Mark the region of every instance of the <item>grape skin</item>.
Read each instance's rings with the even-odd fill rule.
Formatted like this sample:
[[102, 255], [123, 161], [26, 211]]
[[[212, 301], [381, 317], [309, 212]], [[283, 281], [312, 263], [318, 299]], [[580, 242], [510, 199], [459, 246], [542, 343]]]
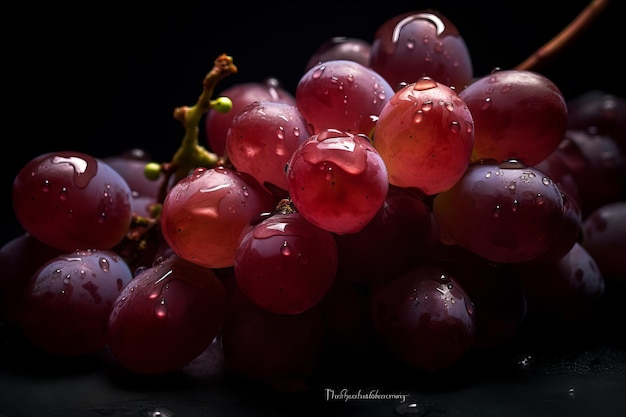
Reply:
[[122, 241], [128, 231], [132, 217], [131, 191], [129, 185], [116, 171], [101, 160], [80, 152], [62, 151], [39, 155], [26, 164], [15, 177], [12, 196], [14, 211], [19, 222], [26, 231], [45, 244], [67, 251], [85, 248], [110, 249]]
[[128, 266], [115, 252], [108, 250], [78, 250], [71, 253], [60, 255], [43, 264], [25, 286], [22, 298], [19, 320], [21, 330], [32, 343], [43, 350], [60, 356], [74, 356], [97, 352], [107, 347], [106, 324], [116, 298], [121, 291], [132, 280], [132, 274]]

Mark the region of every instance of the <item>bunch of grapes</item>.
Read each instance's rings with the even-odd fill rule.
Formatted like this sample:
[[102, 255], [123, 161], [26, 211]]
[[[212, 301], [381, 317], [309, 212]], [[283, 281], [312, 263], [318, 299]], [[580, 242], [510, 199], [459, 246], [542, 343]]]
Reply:
[[312, 55], [293, 94], [283, 89], [276, 79], [234, 85], [213, 98], [216, 83], [238, 71], [231, 56], [220, 55], [204, 80], [198, 104], [174, 109], [185, 133], [180, 148], [168, 162], [153, 162], [145, 149], [105, 158], [65, 149], [36, 156], [14, 176], [12, 206], [24, 233], [0, 248], [0, 318], [5, 326], [17, 329], [32, 346], [54, 355], [74, 357], [109, 351], [120, 368], [135, 374], [158, 375], [179, 372], [217, 345], [226, 373], [282, 390], [308, 390], [328, 356], [363, 354], [386, 356], [417, 374], [431, 375], [457, 367], [473, 352], [506, 346], [528, 323], [575, 329], [592, 321], [609, 294], [625, 284], [626, 210], [626, 101], [603, 91], [567, 101], [553, 80], [525, 66], [474, 76], [470, 52], [453, 22], [435, 10], [416, 10], [401, 14], [379, 25], [371, 41], [338, 37], [325, 42]]

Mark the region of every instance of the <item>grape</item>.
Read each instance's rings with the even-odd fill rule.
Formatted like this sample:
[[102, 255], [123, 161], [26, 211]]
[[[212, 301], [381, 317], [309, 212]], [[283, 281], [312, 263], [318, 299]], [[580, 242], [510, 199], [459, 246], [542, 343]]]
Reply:
[[356, 232], [362, 229], [376, 214], [384, 203], [389, 187], [387, 172], [384, 162], [366, 137], [337, 130], [329, 129], [313, 135], [301, 144], [293, 153], [287, 166], [288, 191], [294, 205], [304, 218], [320, 228], [339, 234]]
[[119, 294], [116, 299], [106, 325], [109, 347], [117, 363], [133, 373], [150, 375], [163, 374], [182, 369], [203, 352], [217, 336], [224, 322], [227, 305], [228, 295], [223, 285], [212, 270], [186, 261], [175, 255], [157, 261], [151, 266], [139, 272]]
[[391, 280], [372, 288], [370, 298], [371, 319], [376, 332], [392, 353], [396, 355], [408, 365], [418, 370], [431, 373], [447, 369], [458, 363], [473, 346], [476, 328], [473, 303], [454, 277], [444, 267], [426, 262], [421, 263]]
[[470, 166], [464, 176], [449, 190], [435, 196], [433, 202], [433, 213], [441, 230], [459, 245], [482, 257], [495, 262], [522, 262], [531, 260], [546, 252], [558, 240], [563, 229], [564, 207], [562, 194], [557, 185], [541, 171], [515, 161], [508, 161], [502, 164], [487, 163]]
[[474, 138], [474, 123], [472, 115], [462, 99], [450, 88], [429, 78], [422, 78], [416, 82], [399, 89], [382, 110], [376, 125], [373, 142], [384, 161], [389, 172], [389, 183], [401, 187], [416, 188], [426, 195], [432, 195], [447, 190], [458, 181], [469, 165]]
[[232, 124], [226, 135], [226, 152], [230, 161], [238, 172], [246, 172], [269, 191], [277, 192], [279, 197], [286, 197], [287, 183], [287, 178], [285, 174], [285, 167], [294, 150], [305, 140], [310, 136], [309, 126], [295, 105], [281, 102], [262, 102], [256, 101], [246, 107], [233, 118]]
[[407, 189], [391, 186], [383, 205], [374, 217], [363, 229], [354, 233], [335, 235], [339, 254], [338, 274], [351, 282], [368, 286], [389, 280], [410, 265], [426, 244], [429, 238], [431, 218], [430, 211], [423, 199]]
[[320, 309], [314, 308], [300, 314], [284, 315], [270, 312], [259, 307], [242, 294], [235, 286], [221, 334], [221, 341], [227, 372], [235, 377], [259, 383], [277, 390], [286, 391], [301, 391], [310, 389], [313, 377], [320, 362], [325, 344], [325, 328]]
[[160, 185], [163, 180], [162, 173], [157, 180], [148, 179], [144, 173], [146, 164], [150, 162], [150, 156], [143, 151], [138, 149], [134, 149], [124, 153], [103, 158], [104, 162], [120, 174], [128, 184], [131, 190], [132, 200], [132, 209], [133, 213], [139, 216], [149, 217], [151, 215], [150, 206], [156, 203], [158, 199]]
[[305, 71], [307, 71], [316, 65], [329, 61], [336, 60], [348, 60], [356, 62], [364, 66], [368, 67], [370, 63], [371, 44], [367, 41], [358, 38], [338, 36], [328, 39], [322, 43], [309, 59], [305, 67]]
[[601, 90], [594, 89], [586, 92], [567, 101], [568, 111], [568, 130], [583, 130], [593, 134], [597, 134], [614, 138], [622, 152], [626, 154], [626, 99]]
[[166, 242], [177, 255], [186, 260], [210, 268], [225, 268], [233, 265], [241, 234], [252, 219], [264, 212], [271, 212], [276, 206], [276, 200], [252, 178], [244, 174], [222, 167], [217, 167], [212, 169], [198, 168], [189, 176], [180, 181], [171, 188], [163, 204], [161, 216], [161, 229]]
[[36, 271], [46, 262], [59, 255], [64, 254], [62, 250], [43, 244], [28, 233], [24, 233], [10, 240], [0, 247], [0, 269], [2, 273], [0, 280], [0, 321], [6, 325], [17, 326], [22, 294], [26, 285]]
[[112, 250], [77, 250], [73, 252], [60, 255], [44, 263], [33, 275], [24, 288], [19, 319], [20, 328], [26, 337], [36, 346], [45, 351], [64, 356], [74, 356], [97, 352], [105, 348], [108, 344], [106, 333], [107, 321], [117, 296], [132, 279], [132, 274], [126, 263]]
[[279, 314], [297, 314], [308, 310], [316, 305], [326, 296], [333, 284], [337, 270], [338, 258], [337, 247], [332, 233], [313, 225], [298, 213], [277, 213], [261, 221], [243, 235], [234, 262], [234, 271], [237, 284], [243, 294], [263, 309]]
[[371, 48], [370, 67], [381, 74], [394, 89], [404, 83], [411, 84], [423, 77], [429, 77], [459, 92], [472, 81], [473, 73], [472, 63], [469, 51], [456, 26], [440, 12], [433, 10], [407, 12], [394, 16], [381, 24], [375, 32]]
[[225, 150], [226, 135], [234, 117], [245, 107], [255, 101], [273, 101], [291, 104], [295, 104], [295, 98], [293, 94], [281, 87], [279, 81], [273, 77], [260, 82], [250, 82], [235, 84], [222, 91], [220, 95], [229, 98], [232, 102], [232, 107], [230, 111], [226, 113], [219, 112], [212, 109], [208, 111], [204, 120], [204, 125], [207, 143], [210, 150], [219, 155], [225, 155]]
[[528, 303], [528, 315], [533, 319], [554, 323], [571, 327], [585, 323], [589, 323], [593, 313], [604, 296], [605, 292], [605, 281], [595, 260], [584, 248], [578, 241], [560, 260], [544, 263], [527, 264], [519, 267], [523, 287]]
[[387, 81], [372, 69], [354, 61], [341, 59], [322, 62], [314, 66], [304, 73], [297, 84], [295, 94], [296, 104], [302, 115], [312, 127], [313, 133], [320, 133], [327, 129], [343, 130], [349, 133], [371, 135], [372, 130], [375, 126], [375, 121], [383, 107], [393, 94], [393, 90]]
[[626, 154], [622, 154], [615, 139], [609, 136], [591, 133], [587, 131], [576, 131], [568, 130], [558, 148], [549, 157], [558, 158], [567, 166], [576, 183], [579, 196], [579, 204], [583, 217], [587, 217], [592, 211], [601, 206], [626, 197]]
[[19, 222], [26, 231], [45, 244], [67, 251], [84, 248], [110, 249], [122, 241], [131, 223], [132, 213], [131, 191], [129, 185], [116, 171], [101, 160], [80, 152], [68, 151], [61, 151], [39, 155], [23, 166], [14, 179], [12, 196], [14, 211]]
[[568, 120], [567, 106], [564, 96], [555, 84], [545, 76], [531, 71], [513, 70], [498, 70], [476, 80], [459, 94], [468, 106], [475, 123], [475, 140], [472, 156], [474, 162], [484, 159], [492, 159], [499, 163], [509, 159], [516, 159], [530, 166], [534, 165], [542, 160], [560, 144], [566, 129]]
[[626, 254], [626, 201], [622, 200], [609, 203], [597, 208], [584, 219], [582, 226], [582, 236], [581, 245], [593, 258], [599, 267], [603, 277], [607, 280], [614, 281], [626, 282], [626, 262], [624, 262], [624, 254]]

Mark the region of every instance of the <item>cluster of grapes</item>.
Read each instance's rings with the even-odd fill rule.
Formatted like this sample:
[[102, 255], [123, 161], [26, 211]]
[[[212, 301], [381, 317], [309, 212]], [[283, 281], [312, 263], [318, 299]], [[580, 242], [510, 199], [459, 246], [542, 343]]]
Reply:
[[[293, 96], [275, 80], [234, 85], [221, 93], [229, 100], [206, 101], [202, 112], [208, 150], [198, 144], [198, 112], [176, 111], [189, 133], [171, 163], [155, 164], [140, 150], [102, 159], [81, 152], [64, 150], [39, 155], [22, 168], [15, 177], [12, 196], [15, 213], [25, 233], [0, 248], [0, 318], [6, 326], [15, 326], [35, 346], [54, 355], [80, 356], [108, 349], [121, 367], [137, 374], [162, 374], [180, 371], [217, 342], [228, 373], [290, 390], [316, 376], [319, 363], [328, 355], [374, 352], [389, 355], [418, 372], [434, 373], [454, 367], [473, 350], [502, 347], [531, 317], [573, 327], [589, 319], [611, 285], [626, 281], [623, 255], [626, 242], [625, 161], [626, 101], [601, 91], [568, 102], [549, 78], [525, 68], [499, 70], [475, 79], [468, 49], [453, 23], [435, 10], [402, 13], [380, 25], [371, 43], [360, 39], [332, 38], [313, 53]], [[218, 63], [235, 68], [224, 55]]]

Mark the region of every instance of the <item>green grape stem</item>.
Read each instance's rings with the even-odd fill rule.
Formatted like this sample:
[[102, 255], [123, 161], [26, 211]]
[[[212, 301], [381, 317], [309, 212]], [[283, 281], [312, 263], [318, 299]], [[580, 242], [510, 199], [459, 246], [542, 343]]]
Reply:
[[199, 125], [204, 115], [219, 102], [212, 99], [215, 88], [219, 81], [232, 74], [237, 73], [238, 69], [234, 64], [232, 57], [226, 54], [221, 54], [215, 59], [213, 67], [206, 75], [202, 83], [203, 89], [196, 103], [191, 106], [182, 106], [174, 109], [173, 116], [183, 125], [185, 132], [179, 148], [175, 153], [169, 163], [162, 164], [164, 177], [160, 190], [158, 201], [162, 203], [165, 198], [173, 175], [175, 183], [186, 177], [190, 171], [198, 167], [212, 168], [218, 165], [222, 159], [199, 144]]

